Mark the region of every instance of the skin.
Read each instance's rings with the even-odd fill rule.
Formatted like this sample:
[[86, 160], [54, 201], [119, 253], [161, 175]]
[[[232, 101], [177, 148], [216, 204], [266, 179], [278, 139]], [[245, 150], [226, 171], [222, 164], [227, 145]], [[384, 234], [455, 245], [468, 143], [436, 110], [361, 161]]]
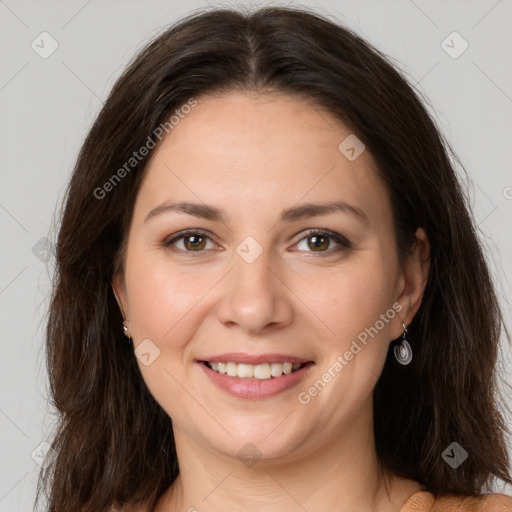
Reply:
[[[159, 502], [158, 511], [216, 510], [287, 511], [398, 511], [408, 497], [422, 487], [418, 483], [379, 471], [373, 438], [372, 392], [382, 370], [390, 342], [402, 335], [402, 323], [409, 324], [420, 306], [429, 270], [429, 244], [423, 229], [418, 229], [414, 254], [401, 266], [397, 254], [390, 198], [368, 149], [351, 162], [337, 148], [351, 132], [335, 118], [304, 100], [279, 94], [261, 95], [230, 92], [214, 97], [199, 97], [198, 104], [170, 133], [152, 155], [136, 201], [127, 243], [123, 273], [114, 277], [113, 285], [135, 346], [149, 338], [161, 353], [148, 367], [137, 361], [149, 391], [172, 419], [181, 474]], [[232, 397], [212, 384], [196, 360], [229, 352], [292, 354], [316, 362], [302, 382], [275, 397], [257, 400]], [[308, 389], [351, 345], [352, 341], [397, 302], [402, 308], [306, 406], [298, 401], [298, 394]], [[278, 221], [281, 210], [306, 202], [344, 201], [364, 211], [366, 222], [352, 214], [340, 212], [288, 222]], [[165, 202], [191, 201], [223, 208], [229, 220], [222, 222], [170, 211], [143, 222], [149, 211]], [[169, 248], [162, 244], [184, 229], [207, 229], [215, 235], [194, 251], [190, 238], [179, 239]], [[311, 236], [304, 233], [311, 228], [325, 228], [346, 237], [353, 246], [346, 249], [330, 237], [316, 250]], [[254, 238], [264, 252], [248, 264], [235, 250], [248, 235]], [[257, 447], [263, 458], [249, 468], [236, 455], [248, 442]]]

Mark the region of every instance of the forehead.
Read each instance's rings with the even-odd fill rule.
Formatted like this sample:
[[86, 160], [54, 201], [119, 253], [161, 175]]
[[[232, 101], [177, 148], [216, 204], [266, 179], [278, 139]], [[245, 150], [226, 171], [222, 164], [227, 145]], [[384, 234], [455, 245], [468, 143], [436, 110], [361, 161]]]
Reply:
[[233, 93], [197, 98], [197, 105], [181, 118], [156, 149], [149, 164], [139, 193], [137, 209], [146, 210], [163, 201], [190, 199], [233, 209], [234, 214], [246, 212], [278, 211], [299, 202], [333, 201], [342, 200], [355, 203], [363, 209], [368, 209], [378, 216], [389, 216], [390, 205], [387, 192], [376, 172], [376, 163], [367, 149], [351, 162], [338, 147], [349, 137], [354, 137], [350, 130], [332, 115], [306, 100], [281, 94], [264, 95]]

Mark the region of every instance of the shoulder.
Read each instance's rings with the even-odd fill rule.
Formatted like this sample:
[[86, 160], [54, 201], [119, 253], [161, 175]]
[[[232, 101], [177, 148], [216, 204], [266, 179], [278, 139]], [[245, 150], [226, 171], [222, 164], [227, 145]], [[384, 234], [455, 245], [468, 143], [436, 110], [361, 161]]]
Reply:
[[425, 491], [419, 491], [412, 495], [403, 506], [400, 512], [512, 512], [512, 497], [504, 494], [488, 494], [475, 496], [471, 496], [455, 494], [447, 494], [436, 498], [432, 493]]
[[440, 497], [436, 500], [431, 512], [454, 512], [458, 511], [471, 512], [512, 512], [512, 497], [502, 494], [488, 494], [486, 495], [473, 496], [453, 495], [448, 495]]

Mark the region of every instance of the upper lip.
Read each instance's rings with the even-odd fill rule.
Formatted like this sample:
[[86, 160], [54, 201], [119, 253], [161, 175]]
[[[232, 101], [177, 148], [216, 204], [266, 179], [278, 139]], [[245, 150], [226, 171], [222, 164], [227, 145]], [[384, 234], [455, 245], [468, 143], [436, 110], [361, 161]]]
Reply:
[[258, 354], [236, 353], [227, 353], [219, 355], [207, 357], [199, 361], [204, 362], [229, 362], [255, 365], [267, 363], [282, 363], [286, 362], [291, 363], [307, 363], [312, 361], [295, 356], [284, 354]]

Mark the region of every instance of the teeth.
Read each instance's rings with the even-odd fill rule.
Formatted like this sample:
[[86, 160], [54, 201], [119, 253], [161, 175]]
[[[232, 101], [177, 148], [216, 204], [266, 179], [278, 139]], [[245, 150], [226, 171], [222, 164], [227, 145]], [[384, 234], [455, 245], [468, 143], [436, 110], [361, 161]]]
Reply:
[[208, 366], [213, 370], [221, 374], [227, 374], [228, 376], [249, 379], [263, 380], [280, 377], [284, 374], [287, 375], [299, 369], [302, 365], [301, 363], [266, 363], [257, 365], [243, 364], [239, 364], [232, 362], [215, 362], [209, 363], [208, 361]]
[[252, 365], [244, 364], [238, 364], [237, 367], [237, 371], [236, 375], [241, 378], [251, 378], [258, 367], [253, 367]]
[[268, 364], [262, 364], [254, 366], [253, 369], [254, 377], [258, 379], [267, 379], [271, 378], [271, 365], [267, 363]]
[[229, 361], [226, 365], [226, 372], [228, 376], [232, 377], [236, 377], [237, 375], [238, 364], [230, 362]]
[[273, 363], [270, 365], [271, 369], [271, 373], [272, 377], [279, 377], [282, 375], [283, 371], [283, 365], [279, 363]]

